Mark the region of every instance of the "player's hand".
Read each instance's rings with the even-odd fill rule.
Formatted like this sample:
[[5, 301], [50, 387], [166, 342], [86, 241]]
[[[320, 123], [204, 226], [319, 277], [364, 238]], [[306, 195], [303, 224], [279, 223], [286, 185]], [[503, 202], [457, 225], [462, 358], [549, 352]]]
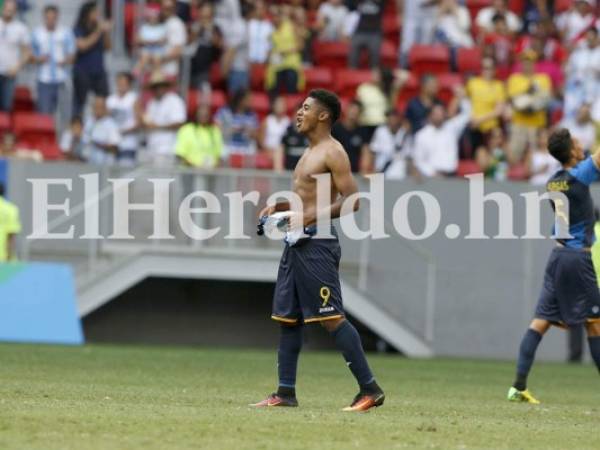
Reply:
[[268, 206], [262, 209], [259, 214], [259, 218], [263, 217], [264, 216], [268, 216], [272, 215], [275, 211], [275, 206], [271, 205], [273, 206]]

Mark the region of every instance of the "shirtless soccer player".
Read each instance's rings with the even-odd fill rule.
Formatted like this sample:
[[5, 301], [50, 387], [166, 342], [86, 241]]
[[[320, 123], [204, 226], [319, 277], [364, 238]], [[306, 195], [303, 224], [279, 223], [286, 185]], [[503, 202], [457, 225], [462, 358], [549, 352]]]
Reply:
[[568, 239], [556, 238], [557, 244], [550, 255], [545, 271], [543, 285], [533, 320], [521, 342], [517, 366], [516, 378], [508, 393], [508, 400], [536, 404], [540, 403], [527, 389], [527, 379], [540, 341], [551, 325], [566, 327], [584, 324], [587, 330], [590, 353], [598, 369], [600, 370], [600, 292], [598, 288], [596, 275], [592, 262], [590, 248], [594, 241], [594, 207], [589, 187], [591, 183], [600, 179], [600, 150], [593, 155], [586, 158], [579, 142], [573, 138], [567, 129], [563, 128], [552, 133], [548, 142], [548, 148], [552, 156], [562, 164], [562, 168], [547, 181], [547, 191], [561, 192], [568, 199], [568, 218], [565, 204], [557, 199], [552, 204], [557, 217], [555, 233], [566, 228], [568, 219]]
[[[274, 296], [272, 318], [280, 323], [280, 338], [278, 354], [278, 366], [279, 384], [277, 392], [253, 406], [263, 407], [280, 406], [297, 406], [295, 388], [297, 364], [303, 340], [303, 324], [318, 322], [331, 334], [359, 385], [360, 391], [346, 411], [364, 411], [383, 404], [385, 396], [375, 379], [368, 365], [358, 332], [344, 315], [338, 271], [341, 252], [336, 232], [333, 226], [328, 235], [334, 238], [315, 238], [317, 218], [339, 218], [345, 199], [357, 192], [357, 185], [352, 175], [348, 157], [343, 147], [331, 135], [331, 128], [340, 116], [340, 102], [335, 94], [324, 90], [315, 90], [310, 92], [297, 113], [296, 124], [298, 131], [307, 137], [310, 145], [296, 165], [293, 177], [293, 189], [302, 201], [302, 211], [290, 211], [291, 206], [287, 201], [268, 206], [260, 212], [261, 217], [270, 216], [279, 212], [286, 212], [289, 220], [289, 230], [280, 264]], [[331, 178], [331, 192], [327, 201], [317, 202], [317, 184], [314, 175], [329, 174]], [[294, 234], [294, 230], [303, 230], [303, 237], [296, 241], [289, 237]], [[326, 208], [317, 211], [317, 204], [329, 204]], [[353, 209], [358, 210], [358, 200]]]

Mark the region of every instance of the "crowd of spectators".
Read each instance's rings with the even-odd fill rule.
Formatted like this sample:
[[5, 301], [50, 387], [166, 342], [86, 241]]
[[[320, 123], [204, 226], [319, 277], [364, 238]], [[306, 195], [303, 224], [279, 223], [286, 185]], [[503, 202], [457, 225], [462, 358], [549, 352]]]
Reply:
[[[19, 18], [16, 0], [4, 0], [0, 25], [0, 111], [12, 112], [17, 74], [29, 64], [36, 69], [36, 108], [40, 114], [53, 114], [59, 106], [59, 96], [66, 83], [73, 81], [72, 121], [59, 139], [65, 158], [97, 164], [213, 167], [229, 165], [234, 157], [277, 170], [292, 169], [308, 143], [296, 132], [291, 116], [307, 88], [306, 69], [315, 66], [315, 51], [331, 42], [347, 44], [346, 67], [370, 75], [357, 84], [351, 96], [340, 92], [345, 112], [332, 133], [346, 148], [355, 173], [384, 172], [388, 178], [421, 177], [450, 177], [476, 171], [498, 180], [527, 178], [540, 185], [557, 166], [545, 147], [550, 128], [566, 125], [588, 151], [593, 151], [600, 134], [600, 44], [596, 0], [491, 0], [487, 2], [463, 0], [279, 0], [162, 0], [148, 3], [144, 11], [135, 9], [140, 18], [130, 43], [131, 71], [109, 74], [104, 60], [111, 47], [112, 22], [104, 17], [95, 0], [82, 5], [75, 26], [63, 23], [58, 8], [46, 5], [40, 26], [31, 31]], [[410, 62], [415, 48], [449, 48], [449, 74], [413, 70]], [[396, 63], [382, 60], [385, 38], [383, 28], [391, 20], [396, 24]], [[470, 62], [477, 70], [460, 70], [460, 49], [478, 49], [479, 60]], [[188, 78], [197, 102], [191, 111], [180, 82]], [[266, 93], [271, 112], [258, 111], [254, 92]], [[1, 155], [17, 151], [13, 136], [4, 136]], [[441, 85], [444, 75], [452, 75], [452, 86]], [[253, 73], [262, 73], [258, 87]], [[220, 93], [227, 101], [214, 102]]]

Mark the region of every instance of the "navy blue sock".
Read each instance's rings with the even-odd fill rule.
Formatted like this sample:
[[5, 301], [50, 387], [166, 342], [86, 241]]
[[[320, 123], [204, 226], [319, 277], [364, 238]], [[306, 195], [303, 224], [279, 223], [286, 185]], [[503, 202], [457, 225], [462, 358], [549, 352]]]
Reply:
[[278, 354], [278, 371], [279, 381], [278, 394], [287, 397], [295, 397], [295, 389], [297, 366], [299, 355], [302, 345], [303, 335], [302, 330], [302, 326], [291, 326], [281, 325], [280, 340]]
[[375, 380], [367, 362], [366, 358], [358, 332], [353, 325], [345, 320], [331, 333], [334, 338], [337, 348], [341, 351], [346, 362], [362, 390], [370, 390], [372, 386], [376, 386]]
[[513, 385], [515, 388], [521, 391], [525, 390], [527, 386], [527, 379], [534, 360], [537, 348], [543, 336], [538, 332], [532, 329], [528, 329], [521, 342], [517, 366], [517, 372], [516, 379]]
[[590, 352], [590, 353], [595, 364], [599, 371], [600, 371], [600, 336], [590, 336], [592, 337], [588, 337], [588, 341]]

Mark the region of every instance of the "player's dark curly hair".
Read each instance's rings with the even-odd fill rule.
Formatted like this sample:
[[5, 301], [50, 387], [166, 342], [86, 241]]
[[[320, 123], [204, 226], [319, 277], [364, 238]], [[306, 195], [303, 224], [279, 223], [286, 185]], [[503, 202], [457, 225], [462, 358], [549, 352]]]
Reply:
[[338, 120], [341, 114], [341, 105], [339, 99], [336, 94], [330, 91], [323, 89], [316, 89], [309, 92], [308, 97], [316, 100], [323, 106], [327, 109], [330, 114], [331, 122], [332, 126]]
[[562, 164], [566, 164], [571, 158], [571, 151], [573, 147], [573, 143], [571, 135], [568, 129], [564, 128], [560, 128], [551, 134], [548, 140], [548, 149], [551, 155]]

